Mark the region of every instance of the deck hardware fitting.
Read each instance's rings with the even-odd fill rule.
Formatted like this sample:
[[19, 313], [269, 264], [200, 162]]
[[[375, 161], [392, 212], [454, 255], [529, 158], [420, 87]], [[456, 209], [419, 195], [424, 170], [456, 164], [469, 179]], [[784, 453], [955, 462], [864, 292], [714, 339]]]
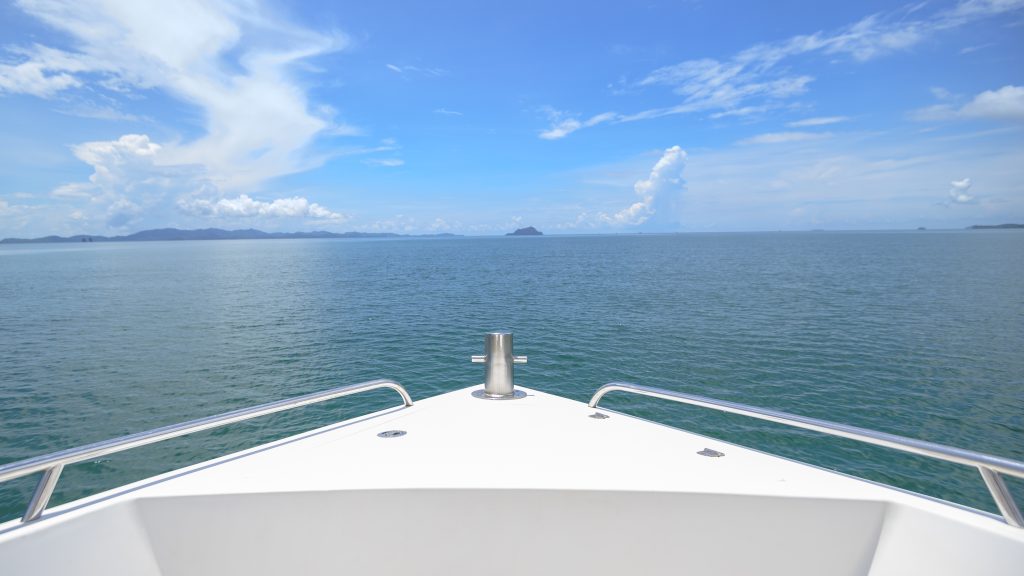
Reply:
[[699, 455], [709, 457], [723, 457], [725, 454], [722, 452], [714, 450], [709, 448], [706, 448], [696, 453]]
[[513, 354], [513, 336], [511, 332], [504, 331], [486, 333], [484, 340], [485, 355], [471, 355], [471, 362], [485, 364], [485, 380], [483, 390], [474, 391], [472, 395], [477, 398], [493, 400], [506, 400], [523, 398], [527, 394], [515, 390], [514, 385], [513, 368], [515, 364], [527, 364], [527, 356], [517, 356]]
[[595, 412], [595, 413], [588, 416], [590, 418], [602, 420], [607, 419], [611, 416], [599, 412]]
[[406, 435], [407, 432], [403, 430], [389, 430], [381, 432], [376, 435], [381, 438], [391, 438], [398, 437]]
[[479, 389], [472, 392], [471, 395], [475, 398], [489, 400], [511, 400], [524, 398], [528, 395], [523, 390], [514, 390], [511, 395], [498, 395], [496, 396], [488, 394], [485, 389]]

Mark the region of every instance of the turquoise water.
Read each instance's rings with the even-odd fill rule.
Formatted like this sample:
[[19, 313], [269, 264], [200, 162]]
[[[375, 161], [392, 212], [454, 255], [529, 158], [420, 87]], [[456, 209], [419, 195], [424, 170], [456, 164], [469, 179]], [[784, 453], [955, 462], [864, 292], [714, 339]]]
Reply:
[[[285, 397], [379, 377], [395, 378], [417, 399], [481, 382], [483, 368], [469, 363], [469, 355], [482, 352], [482, 333], [499, 327], [515, 331], [517, 352], [531, 357], [517, 372], [518, 383], [582, 401], [610, 380], [625, 380], [738, 401], [1024, 459], [1024, 233], [1009, 230], [899, 233], [782, 233], [639, 236], [369, 240], [281, 240], [0, 246], [0, 462], [8, 462], [80, 444]], [[777, 426], [654, 400], [611, 395], [608, 407], [993, 511], [976, 471]], [[277, 415], [116, 455], [66, 469], [56, 499], [62, 501], [395, 403], [394, 395], [382, 392]], [[0, 486], [0, 518], [21, 513], [35, 478]]]

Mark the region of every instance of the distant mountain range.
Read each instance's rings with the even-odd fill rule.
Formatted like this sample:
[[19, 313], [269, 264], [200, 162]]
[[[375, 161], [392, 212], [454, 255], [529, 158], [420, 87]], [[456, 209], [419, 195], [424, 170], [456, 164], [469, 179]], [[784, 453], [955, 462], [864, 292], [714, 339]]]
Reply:
[[206, 240], [252, 239], [292, 239], [315, 238], [387, 238], [410, 237], [455, 237], [455, 234], [405, 235], [393, 233], [378, 233], [352, 232], [336, 233], [323, 231], [303, 232], [264, 232], [256, 229], [234, 230], [226, 230], [214, 228], [191, 230], [184, 230], [172, 228], [165, 228], [142, 231], [123, 236], [77, 235], [68, 237], [50, 236], [32, 239], [4, 238], [0, 243], [37, 243], [102, 242], [161, 241]]

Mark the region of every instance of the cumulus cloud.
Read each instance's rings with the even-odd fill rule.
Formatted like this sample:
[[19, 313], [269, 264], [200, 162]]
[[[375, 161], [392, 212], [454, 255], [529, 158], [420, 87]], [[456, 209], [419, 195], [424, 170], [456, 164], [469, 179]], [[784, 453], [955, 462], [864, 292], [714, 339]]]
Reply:
[[136, 180], [131, 172], [140, 171], [149, 174], [155, 157], [161, 149], [160, 145], [150, 141], [147, 135], [127, 134], [114, 141], [98, 141], [88, 142], [72, 147], [76, 157], [94, 168], [94, 173], [89, 179], [92, 184], [103, 187], [114, 186], [124, 183], [130, 184]]
[[300, 197], [282, 198], [267, 202], [253, 199], [244, 193], [235, 198], [224, 198], [214, 201], [204, 199], [180, 200], [178, 205], [182, 211], [196, 215], [220, 218], [308, 218], [338, 222], [342, 222], [348, 219], [346, 215], [329, 210], [318, 204], [309, 202], [306, 198]]
[[[1024, 87], [1011, 85], [1007, 85], [995, 90], [988, 90], [978, 94], [968, 102], [959, 107], [948, 102], [929, 106], [913, 111], [910, 115], [912, 119], [928, 122], [961, 119], [982, 119], [1017, 122], [1024, 122]], [[940, 99], [948, 101], [956, 101], [956, 97], [945, 92]]]
[[[146, 135], [127, 134], [114, 141], [92, 141], [73, 146], [72, 151], [77, 158], [92, 167], [93, 171], [87, 182], [71, 182], [59, 186], [50, 192], [51, 197], [74, 201], [88, 201], [88, 214], [98, 219], [102, 217], [108, 227], [122, 229], [136, 222], [147, 207], [158, 204], [168, 192], [207, 192], [210, 186], [197, 167], [159, 166], [155, 162], [163, 147], [153, 142]], [[80, 209], [81, 219], [88, 215]]]
[[633, 188], [639, 199], [629, 206], [613, 213], [599, 212], [593, 214], [584, 212], [578, 216], [575, 225], [608, 225], [618, 227], [644, 224], [656, 216], [661, 222], [670, 223], [676, 215], [678, 197], [684, 189], [682, 174], [685, 166], [686, 153], [678, 145], [665, 150], [646, 178], [635, 182]]
[[1024, 87], [1008, 85], [996, 90], [991, 90], [980, 93], [970, 102], [965, 105], [959, 112], [963, 115], [969, 117], [1019, 121], [1024, 121]]
[[151, 141], [147, 135], [128, 134], [114, 141], [96, 141], [83, 143], [72, 148], [75, 156], [92, 167], [93, 171], [87, 182], [70, 183], [59, 186], [51, 192], [51, 196], [71, 201], [88, 201], [87, 212], [79, 211], [85, 217], [102, 219], [108, 227], [122, 229], [135, 225], [151, 207], [167, 206], [170, 198], [177, 196], [176, 207], [188, 215], [213, 218], [259, 217], [264, 218], [302, 217], [339, 223], [345, 220], [345, 216], [298, 196], [265, 202], [254, 200], [245, 194], [227, 199], [199, 166], [160, 166], [157, 161], [163, 151], [162, 146]]
[[[106, 223], [108, 227], [115, 228], [124, 229], [133, 224], [143, 211], [142, 207], [126, 198], [122, 197], [117, 199], [108, 206], [106, 212]], [[84, 215], [79, 209], [77, 220], [84, 219]]]
[[758, 135], [741, 140], [740, 144], [756, 145], [759, 144], [778, 144], [814, 140], [818, 140], [829, 137], [830, 133], [822, 133], [793, 131], [787, 132], [767, 133]]
[[949, 189], [950, 202], [956, 204], [966, 204], [974, 202], [975, 196], [968, 193], [968, 192], [972, 185], [971, 178], [964, 178], [961, 180], [955, 180], [950, 182], [950, 191]]

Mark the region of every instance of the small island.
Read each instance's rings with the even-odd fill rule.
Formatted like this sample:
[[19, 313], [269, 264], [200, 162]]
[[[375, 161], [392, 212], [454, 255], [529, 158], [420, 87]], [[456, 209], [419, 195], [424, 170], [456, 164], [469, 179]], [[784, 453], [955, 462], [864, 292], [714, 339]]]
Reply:
[[989, 225], [974, 225], [969, 227], [969, 229], [977, 230], [996, 229], [1024, 229], [1024, 224], [1007, 223], [1009, 224]]
[[541, 236], [544, 234], [532, 226], [528, 226], [530, 227], [520, 228], [511, 233], [507, 233], [506, 236]]

